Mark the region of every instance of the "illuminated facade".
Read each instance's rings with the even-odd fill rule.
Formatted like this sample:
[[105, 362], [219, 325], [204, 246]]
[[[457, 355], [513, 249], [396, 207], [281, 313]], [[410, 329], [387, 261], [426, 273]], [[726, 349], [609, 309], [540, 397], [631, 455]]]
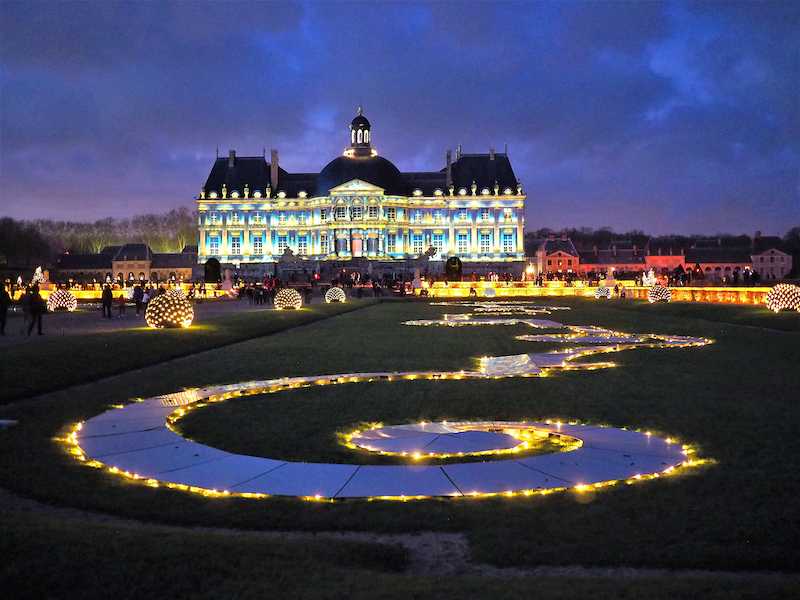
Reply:
[[227, 158], [218, 158], [196, 202], [199, 214], [198, 262], [203, 263], [214, 257], [224, 264], [273, 263], [288, 251], [309, 262], [360, 259], [379, 261], [400, 261], [429, 253], [433, 262], [457, 256], [465, 263], [487, 266], [494, 264], [524, 264], [523, 238], [525, 195], [506, 153], [462, 154], [459, 149], [453, 162], [448, 150], [445, 167], [439, 171], [402, 173], [389, 161], [379, 156], [372, 146], [371, 124], [360, 112], [350, 124], [350, 146], [318, 173], [289, 173], [279, 167], [277, 151], [272, 151], [269, 164], [264, 157], [237, 157], [233, 150]]

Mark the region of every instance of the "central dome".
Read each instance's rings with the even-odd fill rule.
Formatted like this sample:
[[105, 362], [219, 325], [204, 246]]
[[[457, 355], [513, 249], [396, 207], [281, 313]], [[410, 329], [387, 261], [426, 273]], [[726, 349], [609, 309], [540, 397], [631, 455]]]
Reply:
[[354, 179], [359, 179], [384, 189], [386, 194], [408, 196], [408, 187], [396, 166], [388, 160], [379, 156], [341, 156], [328, 163], [322, 170], [318, 178], [316, 196], [327, 196], [330, 189], [338, 186]]

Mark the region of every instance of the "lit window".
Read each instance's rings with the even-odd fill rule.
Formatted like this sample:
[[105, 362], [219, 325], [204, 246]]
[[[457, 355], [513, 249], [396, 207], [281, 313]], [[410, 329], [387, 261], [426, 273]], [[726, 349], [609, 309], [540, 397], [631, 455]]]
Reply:
[[391, 233], [386, 235], [387, 252], [392, 253], [396, 251], [396, 234]]
[[362, 207], [360, 206], [354, 206], [352, 207], [351, 208], [351, 219], [355, 220], [359, 220], [362, 219], [363, 211]]
[[357, 141], [358, 143], [362, 143], [363, 141], [363, 134], [362, 130], [358, 130], [357, 135]]
[[[510, 253], [515, 251], [514, 238], [513, 234], [509, 233], [504, 233], [502, 237], [503, 252]], [[571, 265], [572, 261], [570, 259], [567, 263]]]
[[231, 222], [234, 223], [238, 223], [239, 221], [239, 214], [235, 212], [234, 211], [231, 215]]
[[320, 212], [320, 219], [323, 223], [324, 222], [328, 220], [328, 210], [326, 209], [321, 209]]
[[340, 206], [335, 208], [335, 219], [338, 220], [346, 220], [346, 207]]
[[219, 249], [220, 237], [211, 237], [209, 241], [209, 251], [211, 255], [219, 255]]
[[423, 238], [422, 234], [414, 234], [412, 237], [412, 252], [415, 254], [421, 254], [423, 251]]
[[462, 209], [458, 211], [458, 219], [461, 221], [466, 221], [468, 218], [467, 211], [464, 209]]
[[299, 223], [304, 225], [306, 222], [306, 220], [307, 216], [305, 212], [302, 212], [297, 215]]
[[394, 207], [389, 207], [385, 209], [386, 211], [386, 216], [387, 220], [392, 221], [396, 220], [396, 208]]
[[438, 223], [442, 221], [442, 215], [441, 211], [437, 210], [433, 212], [433, 217], [434, 221]]
[[231, 240], [231, 253], [234, 255], [241, 255], [241, 237], [232, 237]]
[[307, 236], [301, 236], [297, 238], [298, 248], [298, 254], [302, 255], [306, 255], [308, 250], [307, 240]]
[[481, 221], [489, 221], [490, 219], [490, 212], [488, 208], [482, 208], [480, 212], [480, 217]]
[[432, 246], [436, 248], [437, 252], [441, 254], [444, 250], [444, 234], [433, 234], [432, 239]]
[[282, 213], [279, 213], [279, 223], [281, 224], [285, 224], [287, 220], [287, 217], [285, 213], [284, 212], [280, 212]]
[[457, 253], [464, 254], [469, 252], [469, 237], [467, 233], [457, 233]]
[[415, 222], [421, 222], [422, 220], [422, 212], [418, 210], [417, 210], [412, 213], [412, 221]]
[[279, 254], [283, 254], [288, 246], [287, 241], [287, 236], [282, 235], [277, 237], [277, 248]]
[[263, 255], [263, 238], [260, 236], [255, 236], [253, 239], [253, 253], [256, 255]]
[[370, 132], [369, 130], [365, 130], [364, 133], [364, 142], [367, 143], [370, 141]]
[[327, 254], [328, 252], [328, 236], [323, 234], [320, 238], [320, 250], [322, 254]]
[[491, 252], [491, 233], [485, 232], [481, 232], [479, 239], [480, 248], [480, 252], [487, 253]]
[[369, 206], [368, 209], [368, 218], [371, 219], [377, 219], [378, 217], [378, 207], [376, 206]]

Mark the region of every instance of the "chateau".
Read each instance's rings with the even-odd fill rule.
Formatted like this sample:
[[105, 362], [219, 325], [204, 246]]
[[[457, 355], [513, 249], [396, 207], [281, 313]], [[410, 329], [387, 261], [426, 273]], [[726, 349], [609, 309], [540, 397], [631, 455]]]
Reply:
[[442, 170], [426, 172], [402, 172], [373, 148], [371, 125], [360, 109], [350, 125], [349, 146], [318, 173], [288, 173], [279, 164], [277, 150], [271, 151], [270, 163], [264, 157], [239, 157], [232, 149], [227, 158], [217, 158], [196, 202], [199, 214], [198, 261], [203, 264], [210, 259], [248, 271], [269, 267], [283, 256], [292, 255], [310, 269], [323, 268], [326, 263], [346, 264], [363, 263], [399, 270], [422, 256], [430, 257], [429, 268], [437, 271], [448, 257], [459, 257], [466, 271], [522, 271], [524, 264], [524, 211], [526, 197], [506, 153], [462, 154], [459, 147], [454, 160], [449, 150]]

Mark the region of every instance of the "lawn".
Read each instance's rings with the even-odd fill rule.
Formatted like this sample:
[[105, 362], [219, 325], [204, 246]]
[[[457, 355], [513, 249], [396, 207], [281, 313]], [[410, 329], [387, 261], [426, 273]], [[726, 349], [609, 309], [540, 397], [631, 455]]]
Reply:
[[[154, 522], [253, 529], [408, 531], [430, 530], [466, 532], [475, 560], [501, 566], [571, 565], [656, 567], [733, 570], [800, 571], [800, 443], [796, 437], [800, 391], [800, 315], [778, 315], [779, 328], [764, 328], [770, 314], [758, 308], [680, 305], [652, 306], [637, 302], [602, 302], [575, 298], [550, 301], [574, 308], [551, 317], [569, 324], [596, 324], [627, 331], [712, 337], [716, 343], [702, 348], [633, 350], [611, 355], [619, 368], [588, 372], [566, 372], [543, 378], [478, 381], [425, 381], [340, 385], [235, 399], [196, 411], [181, 423], [194, 438], [231, 449], [249, 449], [295, 459], [348, 458], [335, 433], [361, 421], [380, 420], [387, 424], [440, 418], [499, 419], [576, 418], [586, 422], [646, 428], [698, 444], [701, 454], [718, 462], [677, 477], [583, 495], [565, 493], [536, 498], [435, 500], [408, 503], [349, 501], [321, 504], [285, 499], [210, 499], [161, 488], [154, 489], [76, 464], [52, 438], [63, 433], [64, 425], [99, 413], [110, 404], [191, 386], [284, 376], [392, 370], [473, 368], [476, 357], [538, 351], [550, 347], [512, 339], [516, 334], [532, 332], [525, 326], [442, 328], [400, 326], [403, 319], [436, 318], [446, 309], [418, 302], [380, 304], [279, 333], [191, 356], [0, 409], [0, 418], [20, 419], [19, 425], [0, 434], [0, 486], [53, 504], [91, 509]], [[392, 573], [375, 576], [391, 590]], [[505, 591], [512, 597], [525, 588], [512, 586]], [[729, 593], [747, 595], [745, 585]], [[451, 582], [442, 589], [464, 590]], [[669, 584], [658, 591], [669, 598]], [[673, 596], [689, 594], [675, 587]]]
[[3, 360], [0, 366], [3, 384], [0, 390], [0, 404], [156, 364], [175, 358], [265, 335], [359, 308], [369, 304], [369, 299], [342, 304], [312, 305], [299, 311], [278, 311], [267, 309], [260, 311], [218, 315], [202, 322], [196, 322], [188, 329], [155, 330], [142, 326], [111, 332], [99, 332], [63, 337], [47, 337], [35, 344], [2, 347]]

